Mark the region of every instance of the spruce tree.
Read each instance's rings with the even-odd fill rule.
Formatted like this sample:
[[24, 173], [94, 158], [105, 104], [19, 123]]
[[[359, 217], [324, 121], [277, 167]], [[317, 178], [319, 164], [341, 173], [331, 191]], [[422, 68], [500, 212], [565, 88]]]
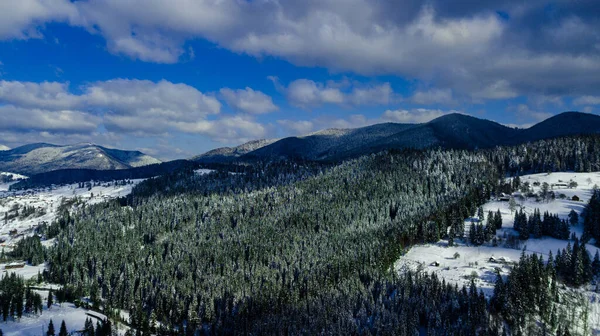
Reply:
[[63, 320], [61, 324], [58, 336], [68, 336], [68, 332], [65, 321]]
[[52, 319], [51, 319], [49, 323], [48, 328], [46, 334], [46, 336], [55, 336], [55, 330]]
[[53, 293], [51, 288], [48, 293], [47, 302], [47, 308], [50, 309], [52, 307], [53, 303]]

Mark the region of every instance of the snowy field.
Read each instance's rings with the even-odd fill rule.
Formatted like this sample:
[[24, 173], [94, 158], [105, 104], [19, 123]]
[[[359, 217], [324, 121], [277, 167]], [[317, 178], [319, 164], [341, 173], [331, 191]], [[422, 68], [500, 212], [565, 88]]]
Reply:
[[[413, 247], [395, 263], [394, 267], [399, 273], [408, 270], [420, 270], [430, 273], [435, 273], [448, 282], [468, 286], [472, 277], [487, 297], [492, 297], [497, 271], [506, 276], [510, 273], [511, 263], [519, 260], [522, 250], [529, 254], [535, 253], [546, 258], [550, 250], [555, 256], [557, 250], [565, 248], [569, 241], [546, 237], [538, 239], [531, 238], [521, 243], [519, 249], [504, 247], [507, 235], [518, 235], [513, 229], [514, 214], [511, 210], [507, 201], [491, 200], [483, 206], [486, 222], [488, 211], [500, 210], [504, 227], [497, 232], [498, 246], [494, 247], [487, 243], [481, 246], [469, 246], [465, 240], [455, 240], [455, 246], [449, 247], [446, 239], [433, 244], [421, 245]], [[522, 208], [528, 216], [538, 208], [542, 214], [547, 211], [553, 214], [558, 214], [561, 219], [568, 219], [569, 211], [574, 210], [580, 215], [591, 196], [594, 185], [600, 186], [600, 173], [559, 173], [526, 175], [521, 177], [521, 183], [529, 182], [535, 194], [539, 192], [542, 184], [546, 182], [557, 197], [552, 201], [536, 200], [535, 198], [519, 197], [520, 193], [515, 193], [516, 209]], [[593, 292], [596, 286], [589, 286], [585, 292], [590, 301], [590, 322], [595, 334], [600, 335], [600, 293]], [[580, 238], [583, 231], [583, 225], [580, 217], [580, 223], [569, 228]], [[598, 249], [594, 245], [593, 239], [587, 246], [592, 258]], [[468, 235], [471, 219], [466, 219], [465, 224], [465, 236]], [[578, 187], [570, 188], [563, 185], [572, 181], [576, 182]], [[507, 262], [497, 262], [502, 257]], [[577, 196], [579, 201], [573, 200], [573, 196]], [[557, 196], [564, 193], [564, 199]], [[492, 256], [496, 262], [489, 262]]]
[[[98, 319], [88, 315], [88, 313], [101, 319], [106, 317], [99, 313], [76, 307], [71, 303], [63, 303], [62, 306], [56, 303], [49, 309], [44, 305], [42, 315], [23, 316], [19, 321], [10, 321], [0, 323], [0, 328], [5, 336], [36, 336], [45, 335], [50, 320], [52, 320], [57, 335], [61, 324], [64, 319], [67, 328], [69, 332], [81, 331], [84, 327], [85, 322], [87, 318], [91, 318], [95, 326]], [[37, 292], [44, 295], [44, 303], [46, 300], [47, 292], [43, 291]]]
[[[36, 227], [43, 223], [50, 223], [55, 219], [58, 208], [61, 203], [76, 198], [88, 204], [95, 204], [106, 200], [128, 195], [134, 186], [144, 179], [135, 179], [124, 185], [119, 182], [93, 182], [81, 188], [79, 183], [55, 187], [14, 191], [7, 190], [13, 182], [0, 184], [0, 241], [0, 245], [7, 252], [11, 250], [16, 242], [25, 236], [32, 235]], [[24, 217], [17, 214], [22, 214], [25, 206], [34, 208], [34, 213]]]
[[[111, 182], [103, 182], [84, 184], [82, 189], [80, 184], [73, 184], [48, 188], [16, 191], [9, 191], [10, 185], [16, 182], [0, 183], [0, 245], [5, 252], [10, 251], [16, 242], [24, 237], [32, 235], [37, 226], [45, 222], [49, 224], [56, 218], [58, 207], [62, 203], [76, 198], [88, 204], [94, 204], [110, 199], [125, 196], [131, 193], [132, 188], [144, 179], [131, 180], [126, 184]], [[23, 316], [19, 321], [12, 320], [5, 322], [0, 322], [0, 328], [5, 335], [44, 335], [47, 329], [48, 323], [52, 318], [57, 334], [63, 319], [70, 333], [82, 330], [86, 319], [92, 315], [104, 318], [106, 317], [98, 313], [75, 307], [72, 303], [64, 303], [60, 305], [56, 304], [49, 309], [44, 305], [44, 312], [40, 315]], [[21, 268], [6, 269], [7, 264], [0, 264], [0, 277], [13, 272], [26, 279], [36, 278], [39, 272], [43, 272], [45, 264], [36, 266], [26, 265]], [[5, 214], [15, 215], [22, 212], [25, 206], [35, 208], [35, 212], [29, 216], [23, 217], [18, 216], [8, 219]], [[44, 303], [46, 303], [48, 291], [37, 291], [42, 295]], [[57, 288], [58, 285], [44, 284], [44, 288]], [[43, 241], [42, 244], [49, 246], [53, 241]], [[123, 334], [125, 330], [122, 326], [119, 334]], [[13, 174], [17, 178], [26, 178], [26, 177]], [[95, 326], [97, 318], [92, 318]]]

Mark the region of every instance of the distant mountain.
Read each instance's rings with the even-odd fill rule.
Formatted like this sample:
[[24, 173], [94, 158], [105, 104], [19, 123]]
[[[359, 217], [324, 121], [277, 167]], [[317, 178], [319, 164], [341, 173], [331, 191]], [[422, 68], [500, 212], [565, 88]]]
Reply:
[[125, 169], [153, 164], [160, 163], [161, 161], [138, 151], [127, 151], [107, 148], [88, 143], [64, 146], [60, 146], [43, 143], [36, 143], [27, 145], [4, 151], [0, 151], [0, 171], [7, 171], [27, 175], [31, 175], [61, 169], [89, 169], [106, 170]]
[[327, 160], [338, 155], [365, 147], [381, 139], [414, 127], [416, 125], [408, 124], [385, 123], [354, 129], [331, 129], [318, 132], [306, 136], [285, 138], [267, 146], [262, 147], [243, 156], [242, 159], [248, 159], [252, 160], [261, 159], [294, 159], [317, 160]]
[[[271, 143], [263, 142], [253, 150], [246, 143], [243, 151], [234, 149], [218, 149], [196, 157], [192, 160], [207, 164], [209, 157], [211, 163], [220, 162], [266, 160], [297, 159], [320, 161], [338, 161], [387, 149], [403, 149], [408, 148], [421, 149], [435, 147], [468, 149], [487, 148], [499, 145], [512, 145], [525, 142], [570, 135], [600, 133], [600, 116], [576, 112], [566, 112], [548, 119], [528, 129], [511, 128], [492, 121], [456, 113], [443, 116], [426, 123], [414, 124], [385, 123], [354, 129], [329, 129], [313, 133], [306, 136], [285, 138]], [[226, 160], [215, 154], [221, 154]]]
[[576, 112], [565, 112], [549, 118], [519, 133], [515, 138], [510, 141], [513, 143], [519, 143], [549, 138], [579, 134], [596, 134], [600, 133], [600, 116], [592, 114]]
[[263, 139], [251, 141], [235, 147], [225, 147], [219, 148], [212, 150], [200, 155], [190, 158], [191, 161], [199, 162], [204, 163], [223, 163], [233, 161], [241, 156], [258, 149], [271, 144], [279, 140], [280, 139]]
[[10, 150], [10, 148], [4, 145], [1, 145], [0, 143], [0, 151]]

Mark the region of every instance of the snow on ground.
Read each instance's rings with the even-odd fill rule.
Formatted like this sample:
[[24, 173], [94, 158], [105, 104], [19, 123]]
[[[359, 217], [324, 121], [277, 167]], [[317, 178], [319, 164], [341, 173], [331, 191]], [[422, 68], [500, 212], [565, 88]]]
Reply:
[[23, 277], [26, 280], [31, 279], [38, 276], [38, 274], [43, 272], [46, 266], [45, 263], [36, 266], [26, 265], [21, 268], [6, 269], [7, 264], [0, 264], [0, 277], [2, 277], [6, 274], [14, 273], [19, 276]]
[[[81, 188], [79, 184], [72, 184], [47, 188], [12, 191], [0, 188], [0, 240], [0, 244], [7, 252], [11, 250], [15, 243], [23, 237], [31, 234], [36, 227], [43, 223], [51, 223], [56, 217], [57, 209], [62, 202], [70, 199], [77, 198], [88, 204], [95, 204], [110, 199], [128, 195], [134, 186], [144, 179], [135, 179], [126, 184], [119, 182], [94, 182]], [[35, 214], [22, 218], [15, 215], [22, 212], [24, 206], [36, 208]], [[5, 213], [16, 217], [6, 220]]]
[[[13, 181], [4, 183], [0, 182], [0, 192], [4, 191], [8, 191], [9, 187], [13, 184], [18, 182], [20, 180], [25, 179], [28, 177], [26, 176], [14, 173], [6, 172], [0, 172], [0, 177], [5, 177], [12, 176]], [[1, 179], [0, 179], [1, 182], [3, 180]]]
[[[449, 247], [446, 240], [442, 240], [437, 243], [415, 246], [396, 261], [394, 268], [399, 272], [407, 270], [420, 270], [435, 274], [449, 282], [469, 286], [471, 277], [488, 298], [492, 296], [497, 271], [504, 275], [509, 275], [512, 262], [518, 261], [523, 248], [527, 254], [535, 253], [547, 257], [549, 250], [555, 255], [557, 250], [565, 248], [569, 241], [545, 237], [538, 239], [531, 238], [524, 242], [517, 248], [505, 247], [506, 236], [518, 234], [513, 229], [514, 214], [509, 207], [509, 202], [492, 200], [483, 205], [486, 221], [488, 211], [501, 211], [503, 228], [497, 232], [498, 246], [494, 247], [489, 244], [481, 246], [470, 246], [463, 241], [455, 241], [455, 246]], [[568, 173], [535, 174], [521, 177], [521, 183], [529, 182], [535, 194], [539, 192], [542, 184], [546, 181], [557, 196], [555, 200], [546, 202], [542, 200], [538, 202], [535, 198], [524, 198], [516, 197], [517, 209], [521, 208], [529, 215], [539, 208], [542, 215], [546, 210], [553, 214], [558, 214], [561, 219], [567, 219], [570, 211], [574, 210], [580, 215], [591, 196], [594, 185], [600, 185], [600, 172], [590, 173]], [[598, 313], [589, 320], [594, 331], [600, 334], [600, 295], [589, 291], [585, 291], [590, 300], [590, 315]], [[579, 238], [584, 230], [581, 219], [579, 224], [570, 228]], [[592, 258], [598, 249], [591, 244], [587, 245]], [[577, 182], [577, 187], [571, 189], [563, 186], [571, 181]], [[465, 224], [465, 235], [469, 230], [472, 219], [466, 219]], [[502, 256], [508, 262], [497, 262]], [[558, 198], [559, 194], [565, 194], [565, 199]], [[577, 196], [581, 200], [573, 201], [573, 196]], [[492, 256], [496, 262], [489, 262]]]
[[193, 171], [195, 172], [195, 173], [199, 175], [203, 175], [208, 174], [212, 172], [214, 172], [214, 170], [208, 169], [198, 169]]
[[[57, 335], [63, 319], [69, 332], [74, 332], [82, 330], [87, 318], [91, 318], [95, 326], [97, 321], [107, 317], [99, 313], [87, 310], [83, 308], [77, 308], [73, 303], [63, 303], [62, 306], [56, 303], [49, 309], [44, 305], [42, 315], [36, 315], [24, 316], [18, 321], [10, 320], [6, 322], [0, 322], [0, 328], [5, 336], [34, 336], [45, 335], [50, 320], [52, 320]], [[92, 315], [98, 317], [93, 319]], [[41, 290], [40, 294], [45, 293]]]
[[[6, 252], [10, 251], [16, 242], [26, 236], [32, 235], [36, 227], [45, 222], [50, 223], [56, 218], [58, 206], [63, 202], [70, 199], [77, 198], [88, 204], [94, 204], [110, 199], [125, 196], [131, 193], [132, 188], [144, 179], [135, 179], [126, 184], [119, 182], [92, 182], [81, 189], [79, 183], [40, 189], [13, 191], [8, 190], [11, 184], [16, 182], [0, 184], [0, 241], [4, 241], [0, 245]], [[57, 334], [63, 319], [70, 332], [82, 330], [88, 313], [105, 319], [104, 315], [81, 308], [77, 308], [71, 303], [63, 303], [62, 306], [56, 304], [49, 310], [45, 307], [42, 315], [23, 316], [20, 321], [0, 322], [0, 329], [7, 335], [44, 335], [50, 320], [52, 318]], [[0, 275], [14, 273], [27, 279], [34, 278], [46, 268], [45, 263], [37, 266], [25, 265], [21, 268], [14, 268], [6, 269], [7, 264], [0, 264]], [[5, 213], [15, 214], [15, 206], [21, 212], [24, 206], [36, 208], [36, 214], [23, 218], [17, 216], [5, 221]], [[38, 291], [46, 303], [47, 291]], [[45, 284], [41, 287], [57, 289], [57, 285]], [[46, 240], [41, 243], [46, 246], [53, 244], [53, 240]], [[123, 334], [124, 330], [120, 330], [119, 334]], [[97, 319], [92, 319], [95, 323]]]

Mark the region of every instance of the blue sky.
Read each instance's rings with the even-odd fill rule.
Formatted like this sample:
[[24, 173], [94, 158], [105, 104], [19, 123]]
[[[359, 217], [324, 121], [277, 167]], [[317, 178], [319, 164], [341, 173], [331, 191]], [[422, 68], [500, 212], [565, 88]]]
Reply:
[[23, 0], [0, 2], [0, 146], [14, 147], [35, 141], [62, 144], [89, 142], [125, 149], [138, 149], [164, 160], [192, 156], [216, 147], [236, 145], [257, 138], [275, 138], [305, 134], [325, 128], [358, 127], [381, 122], [424, 122], [454, 111], [523, 128], [563, 111], [574, 110], [596, 113], [600, 110], [600, 6], [598, 1], [532, 1], [466, 0], [458, 3], [439, 0], [424, 1], [317, 0], [229, 0], [115, 1]]

